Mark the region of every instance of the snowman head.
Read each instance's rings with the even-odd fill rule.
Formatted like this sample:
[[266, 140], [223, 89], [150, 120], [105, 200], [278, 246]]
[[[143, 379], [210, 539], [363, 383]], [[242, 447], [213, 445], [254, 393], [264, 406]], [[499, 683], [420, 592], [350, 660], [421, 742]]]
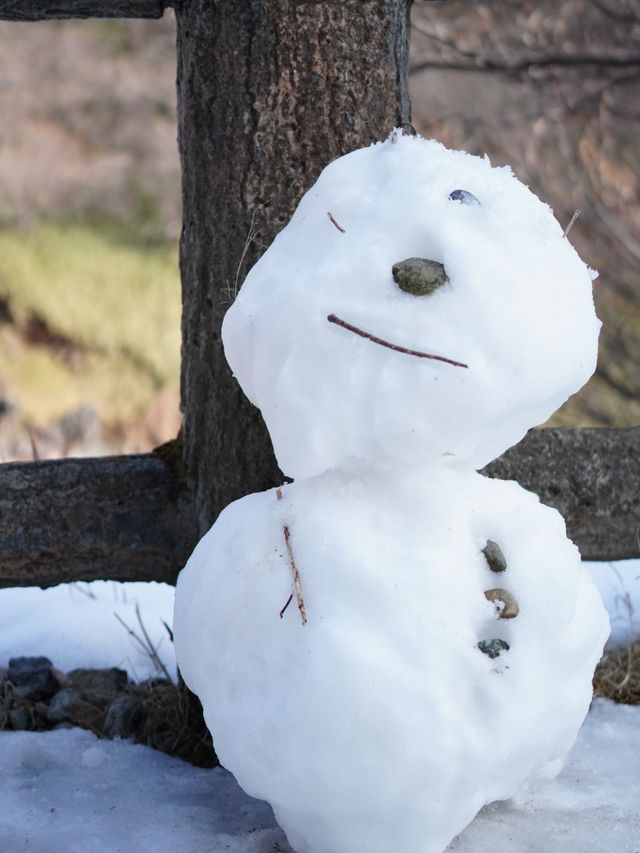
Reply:
[[587, 380], [595, 368], [599, 325], [594, 311], [591, 274], [563, 234], [551, 211], [505, 168], [492, 168], [488, 160], [449, 150], [437, 142], [394, 132], [386, 142], [353, 152], [331, 163], [303, 198], [291, 220], [249, 274], [222, 324], [225, 354], [246, 395], [263, 413], [281, 469], [292, 477], [306, 477], [350, 463], [421, 466], [435, 461], [480, 468], [519, 440], [530, 427], [542, 422]]

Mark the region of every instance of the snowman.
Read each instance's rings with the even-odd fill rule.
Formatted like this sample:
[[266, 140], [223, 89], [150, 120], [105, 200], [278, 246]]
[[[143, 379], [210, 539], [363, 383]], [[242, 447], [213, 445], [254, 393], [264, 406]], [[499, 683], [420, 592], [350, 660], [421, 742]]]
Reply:
[[226, 357], [246, 395], [263, 413], [281, 469], [294, 481], [230, 504], [196, 548], [177, 584], [174, 630], [178, 663], [185, 681], [200, 697], [218, 756], [248, 794], [268, 801], [296, 853], [440, 853], [486, 803], [511, 797], [532, 780], [557, 774], [589, 707], [592, 674], [608, 632], [608, 618], [559, 514], [514, 482], [495, 481], [477, 473], [584, 384], [595, 368], [599, 322], [594, 314], [591, 273], [572, 248], [550, 210], [505, 168], [396, 129], [387, 140], [331, 162], [304, 197], [292, 218], [248, 276], [222, 325]]

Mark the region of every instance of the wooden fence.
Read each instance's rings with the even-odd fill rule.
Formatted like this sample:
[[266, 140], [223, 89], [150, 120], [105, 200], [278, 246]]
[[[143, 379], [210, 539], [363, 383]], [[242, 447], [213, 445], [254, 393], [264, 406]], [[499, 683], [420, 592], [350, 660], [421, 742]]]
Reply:
[[[246, 242], [261, 211], [260, 242], [268, 243], [290, 215], [300, 197], [326, 162], [349, 150], [386, 136], [390, 128], [410, 119], [407, 78], [409, 0], [327, 0], [302, 3], [297, 0], [181, 0], [0, 0], [0, 19], [18, 22], [77, 17], [160, 17], [167, 6], [174, 6], [177, 22], [178, 135], [183, 177], [183, 230], [181, 249], [183, 316], [182, 403], [185, 429], [176, 441], [143, 455], [0, 465], [0, 586], [47, 585], [76, 580], [159, 580], [173, 583], [189, 552], [223, 506], [240, 495], [275, 485], [279, 477], [264, 425], [232, 380], [222, 353], [219, 330], [225, 306], [220, 296], [238, 276], [243, 259], [247, 266], [259, 257], [259, 248]], [[487, 469], [488, 475], [517, 480], [566, 515], [569, 533], [588, 559], [607, 560], [640, 556], [640, 429], [537, 429]]]

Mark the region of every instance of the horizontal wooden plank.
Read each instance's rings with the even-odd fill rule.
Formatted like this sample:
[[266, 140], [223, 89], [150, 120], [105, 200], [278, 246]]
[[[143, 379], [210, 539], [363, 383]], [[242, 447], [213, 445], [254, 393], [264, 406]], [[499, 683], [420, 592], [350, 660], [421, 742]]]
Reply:
[[5, 464], [0, 466], [0, 586], [49, 586], [68, 581], [104, 579], [135, 581], [157, 580], [173, 583], [197, 539], [195, 517], [190, 500], [174, 468], [157, 454]]
[[175, 6], [175, 2], [164, 0], [0, 0], [0, 20], [19, 22], [24, 21], [38, 21], [56, 19], [85, 18], [161, 18], [166, 8]]
[[515, 479], [525, 487], [539, 494], [543, 502], [557, 508], [566, 519], [568, 536], [580, 547], [583, 558], [593, 560], [610, 560], [640, 557], [640, 427], [619, 429], [597, 428], [571, 429], [539, 429], [530, 431], [525, 439], [485, 469], [486, 474], [504, 479]]
[[[145, 455], [0, 464], [0, 586], [46, 586], [77, 580], [155, 580], [173, 583], [198, 538], [194, 506], [178, 465], [179, 451], [177, 444], [173, 454], [166, 452]], [[640, 428], [622, 429], [533, 429], [522, 442], [484, 470], [487, 475], [504, 479], [515, 479], [541, 496], [542, 501], [558, 508], [567, 520], [568, 533], [588, 560], [607, 560], [640, 557]]]

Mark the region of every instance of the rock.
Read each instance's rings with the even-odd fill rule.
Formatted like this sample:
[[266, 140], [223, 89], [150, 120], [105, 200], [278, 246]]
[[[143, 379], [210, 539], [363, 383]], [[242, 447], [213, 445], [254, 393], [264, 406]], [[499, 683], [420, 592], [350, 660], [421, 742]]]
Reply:
[[412, 257], [399, 262], [392, 266], [392, 273], [394, 280], [403, 291], [416, 295], [427, 295], [435, 291], [448, 280], [444, 267], [441, 263], [423, 258]]
[[59, 689], [60, 684], [53, 670], [53, 665], [47, 657], [19, 657], [10, 659], [7, 674], [7, 679], [16, 689], [16, 693], [23, 698], [33, 700], [46, 700]]
[[102, 727], [104, 719], [104, 709], [85, 700], [80, 690], [76, 688], [61, 688], [51, 699], [47, 712], [47, 719], [51, 723], [69, 722], [86, 729], [99, 733]]
[[124, 694], [118, 697], [109, 705], [102, 729], [102, 734], [106, 737], [112, 739], [117, 737], [124, 738], [134, 735], [140, 726], [144, 713], [142, 704], [132, 696]]
[[73, 705], [82, 699], [80, 692], [76, 689], [66, 687], [59, 690], [50, 700], [47, 712], [47, 718], [50, 722], [55, 723], [71, 719]]
[[9, 722], [12, 728], [17, 731], [24, 731], [30, 729], [30, 723], [27, 714], [21, 709], [11, 709], [8, 713]]
[[488, 540], [486, 545], [482, 552], [483, 553], [491, 571], [498, 573], [505, 571], [507, 568], [507, 563], [501, 548], [494, 540]]
[[462, 189], [455, 189], [450, 193], [449, 198], [450, 200], [457, 201], [467, 205], [479, 205], [480, 203], [478, 199], [473, 194], [466, 190]]
[[128, 679], [126, 671], [116, 668], [108, 669], [75, 669], [67, 674], [73, 688], [79, 690], [83, 699], [104, 709], [111, 703], [116, 696], [122, 692], [127, 685]]
[[[493, 588], [495, 589], [486, 590], [484, 594], [488, 601], [495, 602], [498, 606], [499, 619], [504, 619], [515, 618], [519, 612], [519, 606], [514, 596], [507, 590], [500, 588]], [[503, 604], [502, 608], [498, 605]]]
[[509, 650], [510, 646], [505, 640], [495, 638], [497, 639], [484, 640], [478, 641], [478, 648], [492, 659], [498, 657], [502, 651]]

